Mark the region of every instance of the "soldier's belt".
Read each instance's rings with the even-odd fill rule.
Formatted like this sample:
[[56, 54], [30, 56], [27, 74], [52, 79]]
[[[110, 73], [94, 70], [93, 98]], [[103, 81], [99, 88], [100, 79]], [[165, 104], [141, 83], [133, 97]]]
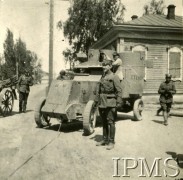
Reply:
[[116, 98], [116, 95], [115, 94], [105, 93], [101, 93], [101, 95], [105, 95], [105, 96], [109, 97], [113, 98], [111, 97]]

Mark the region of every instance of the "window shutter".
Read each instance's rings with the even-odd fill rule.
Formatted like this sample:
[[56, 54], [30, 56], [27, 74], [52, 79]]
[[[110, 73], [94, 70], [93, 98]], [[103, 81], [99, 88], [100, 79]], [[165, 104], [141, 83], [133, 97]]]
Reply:
[[180, 56], [181, 56], [180, 52], [170, 52], [169, 61], [169, 72], [172, 76], [172, 78], [180, 78], [181, 73], [180, 72], [181, 69], [180, 64]]

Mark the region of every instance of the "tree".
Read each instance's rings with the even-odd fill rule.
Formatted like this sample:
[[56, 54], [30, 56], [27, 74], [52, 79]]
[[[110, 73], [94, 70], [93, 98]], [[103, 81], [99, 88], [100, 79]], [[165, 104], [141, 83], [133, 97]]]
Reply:
[[27, 59], [28, 52], [27, 51], [26, 45], [21, 39], [20, 37], [16, 42], [15, 47], [15, 49], [16, 59], [18, 63], [18, 74], [22, 74], [22, 71], [23, 73], [24, 69], [28, 68], [26, 67], [27, 61], [26, 63]]
[[[80, 51], [84, 52], [87, 54], [89, 49], [94, 42], [96, 41], [108, 31], [110, 27], [112, 27], [114, 23], [116, 23], [119, 17], [123, 20], [124, 13], [125, 9], [125, 7], [121, 2], [121, 0], [75, 0], [77, 1], [73, 1], [73, 5], [69, 8], [68, 12], [69, 16], [68, 20], [64, 23], [63, 22], [64, 36], [69, 39], [69, 42], [72, 47], [74, 51], [74, 53], [76, 53]], [[59, 22], [58, 25], [61, 29], [62, 23]]]
[[151, 0], [151, 1], [150, 3], [145, 5], [144, 8], [144, 15], [153, 14], [164, 14], [164, 11], [166, 7], [164, 3], [164, 0], [158, 0], [160, 1], [155, 0]]
[[15, 55], [14, 44], [13, 34], [8, 28], [7, 30], [7, 35], [5, 41], [3, 45], [4, 47], [4, 53], [5, 63], [3, 71], [3, 74], [4, 78], [8, 78], [12, 76], [13, 75], [15, 75], [16, 71], [16, 59]]
[[[18, 73], [20, 76], [24, 70], [27, 69], [32, 74], [34, 74], [35, 70], [39, 69], [39, 74], [41, 71], [41, 61], [38, 59], [37, 54], [29, 50], [27, 50], [26, 45], [26, 43], [21, 40], [23, 39], [19, 38], [14, 44], [13, 34], [8, 28], [7, 31], [7, 36], [3, 45], [4, 45], [4, 58], [5, 62], [2, 66], [1, 64], [1, 72], [0, 74], [1, 78], [6, 79], [11, 77], [17, 73], [16, 71], [18, 70]], [[18, 69], [16, 67], [16, 63], [18, 63]]]

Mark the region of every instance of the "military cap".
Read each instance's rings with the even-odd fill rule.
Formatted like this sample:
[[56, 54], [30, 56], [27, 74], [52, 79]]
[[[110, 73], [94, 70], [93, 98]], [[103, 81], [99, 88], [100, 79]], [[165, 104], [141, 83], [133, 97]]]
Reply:
[[66, 71], [65, 73], [65, 70], [61, 70], [60, 73], [61, 75], [65, 75]]
[[110, 60], [106, 60], [102, 62], [102, 66], [107, 66], [107, 65], [111, 66], [112, 65], [112, 61]]
[[99, 50], [100, 54], [105, 54], [103, 50]]
[[168, 74], [165, 74], [166, 79], [167, 78], [171, 78], [172, 76], [173, 75], [166, 73]]
[[113, 56], [119, 56], [119, 55], [116, 51], [115, 53], [114, 51]]

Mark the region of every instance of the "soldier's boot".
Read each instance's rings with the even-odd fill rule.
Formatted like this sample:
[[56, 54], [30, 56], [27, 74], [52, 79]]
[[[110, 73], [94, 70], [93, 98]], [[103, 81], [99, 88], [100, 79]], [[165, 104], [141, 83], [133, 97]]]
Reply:
[[22, 113], [22, 101], [19, 101], [19, 113]]
[[113, 123], [109, 125], [109, 130], [110, 134], [109, 139], [109, 144], [108, 144], [106, 149], [109, 150], [113, 149], [114, 147], [115, 141], [114, 143], [115, 133], [115, 124]]
[[162, 108], [159, 108], [156, 113], [157, 116], [159, 116], [159, 114], [162, 110]]
[[22, 110], [25, 114], [26, 110], [26, 101], [23, 101], [22, 106]]
[[168, 114], [165, 110], [163, 113], [164, 119], [164, 125], [167, 126], [168, 124]]
[[106, 121], [104, 121], [103, 124], [103, 140], [99, 142], [97, 142], [96, 146], [104, 146], [108, 144], [109, 143], [108, 136], [109, 136], [108, 125]]

